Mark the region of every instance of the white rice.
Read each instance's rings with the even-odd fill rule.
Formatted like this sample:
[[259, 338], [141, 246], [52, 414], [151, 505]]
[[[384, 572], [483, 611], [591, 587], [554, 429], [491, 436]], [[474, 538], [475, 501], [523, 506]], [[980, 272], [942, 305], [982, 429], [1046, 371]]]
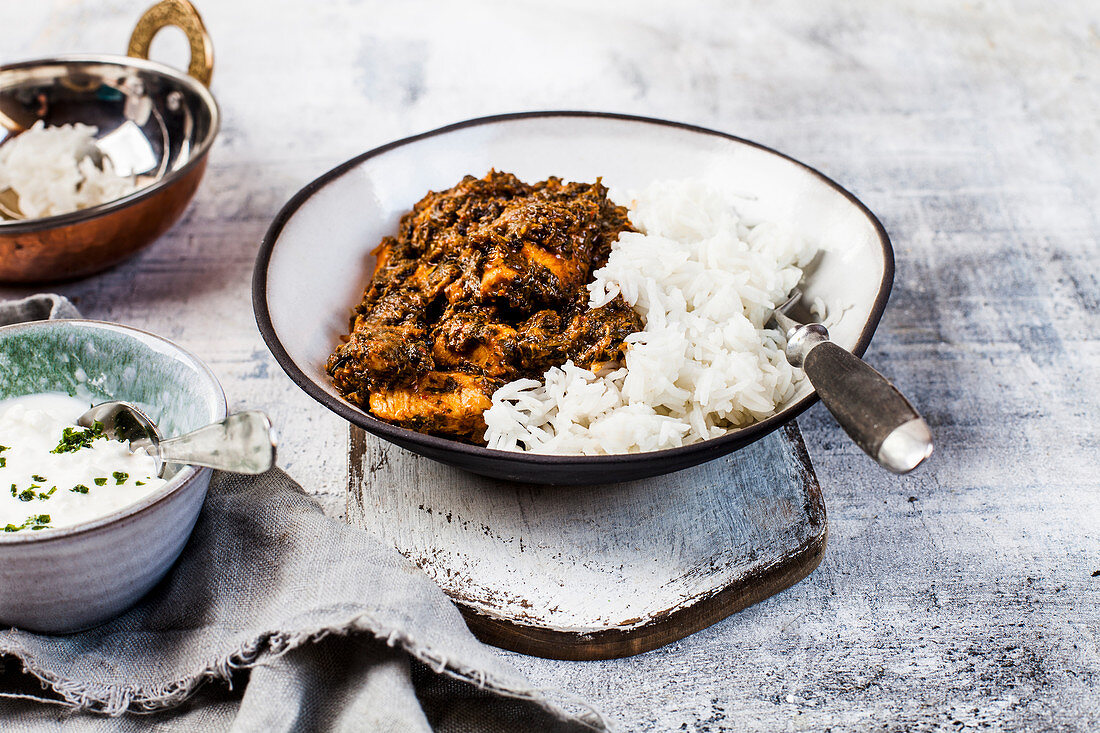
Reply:
[[493, 395], [493, 406], [484, 413], [489, 448], [559, 454], [606, 454], [651, 451], [681, 446], [716, 437], [770, 415], [796, 392], [802, 372], [790, 366], [783, 353], [784, 336], [776, 330], [764, 330], [764, 320], [798, 283], [816, 250], [789, 226], [773, 223], [747, 224], [740, 219], [727, 194], [698, 179], [654, 183], [639, 193], [625, 197], [612, 190], [612, 199], [629, 207], [631, 221], [641, 233], [624, 233], [613, 247], [610, 259], [589, 286], [591, 308], [603, 305], [619, 294], [644, 318], [644, 330], [629, 336], [624, 366], [600, 377], [569, 362], [546, 372], [542, 382], [524, 378], [505, 385]]
[[71, 212], [115, 200], [131, 193], [138, 188], [133, 177], [116, 175], [109, 159], [103, 158], [101, 170], [88, 155], [95, 147], [96, 127], [80, 124], [47, 127], [39, 120], [34, 126], [0, 146], [0, 191], [10, 187], [17, 193], [20, 212], [28, 218], [38, 218]]

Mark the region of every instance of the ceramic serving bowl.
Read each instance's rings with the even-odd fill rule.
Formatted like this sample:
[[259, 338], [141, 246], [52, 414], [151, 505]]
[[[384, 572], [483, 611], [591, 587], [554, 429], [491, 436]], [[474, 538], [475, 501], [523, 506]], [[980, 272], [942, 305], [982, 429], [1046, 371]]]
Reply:
[[[212, 470], [188, 466], [167, 471], [168, 483], [132, 505], [91, 521], [67, 527], [36, 532], [0, 533], [0, 624], [48, 633], [66, 633], [97, 625], [121, 613], [145, 595], [167, 572], [184, 547], [199, 514], [211, 477]], [[225, 396], [216, 377], [197, 357], [164, 339], [129, 327], [87, 320], [55, 320], [0, 326], [0, 400], [40, 392], [63, 392], [96, 402], [117, 398], [144, 405], [166, 435], [180, 434], [226, 418]]]
[[519, 481], [555, 484], [601, 483], [659, 475], [713, 459], [744, 446], [773, 431], [811, 406], [817, 399], [808, 380], [774, 416], [724, 436], [680, 448], [637, 454], [602, 456], [553, 456], [499, 451], [411, 431], [381, 421], [339, 397], [325, 373], [326, 359], [347, 329], [350, 309], [359, 302], [373, 267], [371, 251], [384, 236], [395, 233], [400, 216], [429, 191], [447, 189], [467, 174], [483, 176], [491, 167], [533, 182], [554, 174], [567, 180], [592, 181], [601, 176], [610, 188], [636, 189], [658, 179], [703, 177], [741, 194], [736, 204], [744, 216], [792, 223], [826, 251], [802, 286], [807, 303], [818, 297], [847, 307], [830, 330], [835, 342], [861, 356], [867, 347], [887, 301], [893, 278], [893, 255], [888, 236], [874, 215], [848, 191], [812, 168], [764, 146], [726, 134], [684, 124], [622, 115], [578, 112], [535, 112], [475, 119], [385, 145], [344, 163], [302, 189], [279, 213], [263, 241], [253, 279], [254, 306], [260, 330], [279, 364], [304, 391], [340, 416], [374, 434], [423, 455], [481, 474]]
[[[128, 196], [83, 210], [35, 219], [12, 219], [0, 212], [0, 282], [39, 282], [71, 279], [100, 271], [126, 259], [158, 238], [180, 217], [198, 187], [219, 125], [219, 108], [207, 88], [213, 69], [212, 46], [196, 10], [185, 0], [164, 0], [144, 14], [131, 37], [128, 57], [103, 55], [69, 56], [0, 66], [0, 145], [42, 119], [47, 125], [82, 123], [97, 126], [97, 145], [120, 173], [133, 173], [143, 187]], [[192, 55], [189, 74], [146, 59], [152, 37], [167, 24], [181, 27], [189, 37]], [[0, 196], [5, 208], [18, 212], [17, 199], [8, 188]]]

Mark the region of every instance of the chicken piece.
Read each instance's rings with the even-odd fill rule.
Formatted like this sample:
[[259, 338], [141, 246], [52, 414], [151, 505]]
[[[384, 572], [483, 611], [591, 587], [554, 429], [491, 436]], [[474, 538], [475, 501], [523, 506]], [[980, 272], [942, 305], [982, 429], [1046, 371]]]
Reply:
[[542, 311], [520, 326], [517, 331], [520, 362], [527, 373], [533, 376], [541, 375], [549, 367], [561, 364], [570, 359], [579, 366], [596, 371], [605, 365], [622, 361], [625, 349], [623, 339], [630, 334], [642, 330], [643, 324], [640, 317], [620, 296], [602, 307], [583, 311], [573, 316], [563, 329], [562, 320], [555, 311]]
[[375, 257], [375, 262], [372, 274], [372, 284], [379, 281], [379, 276], [392, 261], [393, 251], [396, 240], [391, 237], [385, 237], [380, 244], [371, 251], [371, 255]]
[[441, 368], [473, 368], [487, 376], [502, 377], [514, 372], [514, 364], [517, 355], [515, 342], [516, 328], [498, 320], [494, 310], [486, 308], [473, 308], [469, 310], [450, 310], [441, 318], [436, 329], [432, 352], [436, 365]]
[[469, 247], [454, 256], [455, 264], [461, 274], [445, 288], [444, 294], [449, 304], [458, 306], [472, 304], [480, 301], [479, 294], [485, 253], [477, 248]]
[[434, 367], [424, 329], [400, 326], [382, 326], [372, 331], [358, 330], [352, 333], [346, 342], [337, 347], [326, 367], [336, 388], [353, 403], [363, 405], [367, 404], [367, 393], [373, 389], [400, 381], [412, 381]]
[[468, 175], [454, 187], [442, 192], [428, 194], [403, 216], [400, 223], [398, 240], [409, 244], [414, 256], [437, 260], [448, 252], [465, 248], [465, 237], [471, 229], [481, 223], [495, 220], [512, 199], [530, 195], [532, 188], [511, 174], [492, 170], [483, 178], [479, 179]]
[[444, 372], [434, 371], [427, 374], [412, 386], [393, 387], [371, 391], [369, 403], [370, 411], [380, 419], [421, 432], [446, 434], [479, 441], [487, 428], [481, 414], [491, 406], [491, 395], [504, 383], [499, 380], [457, 372]]
[[509, 207], [497, 220], [471, 234], [470, 241], [472, 245], [484, 248], [487, 253], [479, 291], [482, 300], [503, 299], [512, 307], [530, 309], [535, 305], [563, 304], [588, 278], [592, 251], [598, 231], [598, 205], [581, 202], [571, 203], [535, 200]]
[[532, 376], [541, 375], [550, 366], [563, 364], [568, 358], [569, 343], [562, 331], [562, 318], [558, 312], [549, 309], [540, 311], [517, 327], [517, 337], [516, 342], [519, 364], [525, 374]]
[[426, 305], [419, 292], [393, 291], [383, 295], [372, 304], [366, 307], [364, 312], [354, 314], [352, 320], [352, 332], [365, 331], [369, 333], [384, 326], [406, 326], [424, 329], [425, 325]]
[[641, 331], [644, 326], [640, 316], [619, 296], [603, 306], [582, 312], [573, 318], [564, 334], [569, 344], [569, 357], [579, 366], [595, 371], [600, 371], [603, 365], [622, 361], [625, 351], [624, 339], [632, 333]]
[[591, 245], [583, 256], [590, 260], [589, 272], [605, 265], [612, 246], [622, 231], [635, 231], [628, 218], [626, 208], [617, 205], [607, 197], [607, 190], [599, 178], [594, 184], [574, 183], [563, 183], [560, 178], [551, 177], [546, 180], [533, 185], [534, 196], [547, 200], [563, 202], [572, 207], [584, 207], [586, 211], [585, 218], [593, 224], [595, 231], [591, 238]]

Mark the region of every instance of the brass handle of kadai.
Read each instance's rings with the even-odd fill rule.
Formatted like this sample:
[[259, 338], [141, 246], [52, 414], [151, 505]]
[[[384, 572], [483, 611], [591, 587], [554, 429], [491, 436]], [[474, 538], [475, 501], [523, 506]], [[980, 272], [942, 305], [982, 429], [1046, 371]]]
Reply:
[[208, 87], [214, 70], [214, 58], [212, 41], [196, 8], [187, 0], [163, 0], [147, 10], [139, 20], [130, 38], [127, 55], [148, 60], [151, 43], [156, 34], [165, 27], [171, 25], [178, 27], [184, 32], [189, 42], [191, 58], [187, 73]]

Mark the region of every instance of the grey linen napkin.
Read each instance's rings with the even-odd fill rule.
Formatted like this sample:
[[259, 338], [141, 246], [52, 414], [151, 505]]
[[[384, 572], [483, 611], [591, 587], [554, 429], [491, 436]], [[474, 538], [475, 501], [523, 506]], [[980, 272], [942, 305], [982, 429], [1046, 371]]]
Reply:
[[[370, 535], [331, 518], [283, 472], [276, 468], [257, 478], [216, 473], [196, 528], [176, 567], [144, 600], [117, 620], [73, 636], [46, 636], [15, 629], [0, 630], [0, 729], [98, 730], [371, 731], [482, 731], [605, 730], [607, 725], [595, 711], [561, 693], [534, 688], [493, 650], [472, 637], [455, 607], [422, 571]], [[0, 323], [78, 315], [70, 303], [60, 296], [40, 296], [0, 304]]]
[[56, 294], [44, 294], [27, 297], [23, 299], [0, 302], [0, 326], [22, 322], [63, 318], [79, 318], [80, 314], [68, 299]]

